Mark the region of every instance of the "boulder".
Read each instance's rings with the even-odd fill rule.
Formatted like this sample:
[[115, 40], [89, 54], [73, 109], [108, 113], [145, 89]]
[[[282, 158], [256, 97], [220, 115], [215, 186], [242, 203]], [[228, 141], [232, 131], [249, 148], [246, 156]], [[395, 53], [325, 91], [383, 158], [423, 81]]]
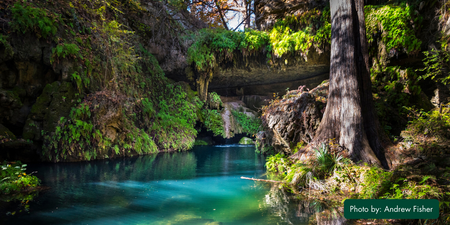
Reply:
[[71, 83], [57, 81], [46, 85], [41, 95], [37, 98], [36, 102], [31, 109], [31, 111], [26, 121], [23, 131], [23, 138], [35, 141], [41, 141], [41, 130], [48, 133], [53, 132], [61, 117], [67, 117], [69, 114], [71, 109], [75, 104], [76, 93], [74, 88]]
[[431, 97], [431, 102], [435, 107], [439, 108], [441, 104], [445, 104], [449, 102], [450, 102], [450, 91], [448, 87], [440, 83], [436, 83], [436, 89], [434, 90], [434, 94], [432, 98]]
[[253, 145], [254, 143], [254, 142], [251, 138], [245, 137], [243, 137], [239, 142], [239, 144], [248, 145]]
[[16, 139], [16, 136], [7, 128], [1, 124], [0, 125], [0, 139], [6, 138], [14, 140]]

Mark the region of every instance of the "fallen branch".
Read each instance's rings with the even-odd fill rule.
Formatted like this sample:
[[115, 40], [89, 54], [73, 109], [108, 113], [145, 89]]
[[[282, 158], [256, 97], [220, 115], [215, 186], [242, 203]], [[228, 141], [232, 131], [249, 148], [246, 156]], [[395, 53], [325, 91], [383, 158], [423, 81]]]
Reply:
[[256, 181], [266, 182], [277, 183], [283, 183], [282, 181], [268, 180], [262, 179], [258, 179], [245, 177], [241, 177], [241, 179], [244, 179]]

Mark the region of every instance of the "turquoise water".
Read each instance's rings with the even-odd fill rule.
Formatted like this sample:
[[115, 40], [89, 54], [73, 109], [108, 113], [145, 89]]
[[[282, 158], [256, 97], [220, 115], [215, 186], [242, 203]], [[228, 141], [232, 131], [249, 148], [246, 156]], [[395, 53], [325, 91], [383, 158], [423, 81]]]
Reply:
[[263, 183], [240, 179], [241, 176], [260, 178], [264, 173], [265, 158], [254, 151], [254, 146], [224, 145], [226, 146], [207, 146], [195, 147], [191, 152], [167, 153], [137, 157], [78, 163], [67, 163], [30, 165], [28, 169], [40, 171], [37, 175], [42, 181], [42, 185], [52, 188], [40, 194], [30, 205], [29, 213], [23, 213], [17, 216], [8, 216], [7, 224], [146, 224], [303, 224], [310, 214], [298, 211], [298, 205], [293, 206], [279, 188]]

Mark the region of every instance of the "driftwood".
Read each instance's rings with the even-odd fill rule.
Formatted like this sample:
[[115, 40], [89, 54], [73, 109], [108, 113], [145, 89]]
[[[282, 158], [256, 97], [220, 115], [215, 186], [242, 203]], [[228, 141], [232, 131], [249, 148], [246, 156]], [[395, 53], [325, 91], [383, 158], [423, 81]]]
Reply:
[[256, 181], [266, 182], [277, 183], [283, 183], [282, 181], [268, 180], [262, 179], [258, 179], [245, 177], [241, 177], [241, 179], [244, 179]]

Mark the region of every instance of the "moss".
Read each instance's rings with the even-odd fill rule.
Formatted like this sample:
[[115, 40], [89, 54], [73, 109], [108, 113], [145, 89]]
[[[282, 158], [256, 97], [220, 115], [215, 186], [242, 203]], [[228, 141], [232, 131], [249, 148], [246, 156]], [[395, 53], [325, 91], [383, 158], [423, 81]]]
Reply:
[[[318, 48], [322, 48], [331, 43], [331, 23], [330, 12], [327, 7], [326, 9], [312, 9], [307, 11], [303, 14], [296, 16], [289, 16], [276, 22], [272, 29], [268, 31], [260, 31], [248, 29], [243, 32], [235, 32], [222, 29], [203, 29], [196, 33], [186, 38], [194, 39], [194, 43], [188, 50], [188, 63], [192, 63], [197, 71], [204, 72], [209, 72], [219, 65], [230, 62], [235, 63], [234, 56], [237, 54], [244, 56], [244, 60], [248, 57], [257, 54], [265, 54], [269, 60], [273, 57], [281, 57], [291, 55], [307, 55], [308, 51], [313, 45]], [[192, 78], [190, 71], [187, 71], [188, 77]]]
[[195, 140], [194, 145], [195, 146], [201, 146], [208, 145], [208, 143], [206, 141], [202, 140]]
[[42, 127], [41, 123], [39, 123], [35, 121], [30, 118], [28, 118], [25, 123], [25, 124], [22, 135], [24, 139], [29, 140], [40, 140], [41, 138], [41, 131]]
[[4, 36], [3, 34], [0, 34], [0, 42], [3, 46], [5, 49], [4, 55], [6, 56], [5, 59], [9, 59], [13, 57], [14, 53], [14, 51], [8, 40], [8, 36]]
[[23, 33], [30, 31], [35, 31], [38, 37], [42, 37], [46, 38], [50, 35], [55, 35], [57, 31], [57, 23], [56, 18], [60, 16], [52, 13], [46, 9], [42, 8], [34, 7], [29, 4], [25, 1], [17, 1], [11, 9], [12, 14], [13, 18], [11, 25], [14, 30], [19, 31]]
[[254, 143], [255, 142], [251, 139], [247, 137], [243, 137], [239, 142], [239, 144], [249, 145], [253, 145]]
[[[41, 130], [49, 133], [54, 131], [61, 117], [68, 117], [71, 108], [74, 104], [75, 96], [75, 90], [70, 82], [59, 82], [57, 81], [50, 84], [47, 84], [42, 93], [37, 99], [36, 103], [32, 106], [31, 112], [25, 124], [23, 135], [25, 139], [38, 140], [41, 136]], [[44, 122], [37, 122], [42, 121]]]
[[224, 122], [222, 116], [220, 112], [216, 110], [204, 109], [202, 112], [202, 116], [204, 124], [204, 125], [208, 131], [212, 131], [215, 136], [219, 136], [226, 137], [225, 129], [224, 126]]
[[0, 136], [1, 136], [15, 140], [16, 140], [16, 136], [7, 128], [1, 124], [0, 125]]
[[7, 98], [12, 100], [16, 103], [14, 104], [22, 105], [23, 105], [23, 104], [19, 96], [19, 93], [13, 90], [14, 91], [7, 91], [7, 96], [8, 94]]
[[247, 115], [246, 113], [237, 111], [236, 110], [232, 110], [232, 114], [233, 116], [244, 132], [250, 135], [254, 135], [261, 130], [262, 124], [261, 119]]
[[[375, 47], [377, 43], [376, 42], [377, 36], [381, 33], [381, 40], [386, 46], [386, 52], [392, 52], [400, 51], [404, 48], [408, 54], [417, 54], [420, 49], [422, 41], [416, 37], [415, 30], [419, 30], [419, 28], [423, 19], [418, 12], [411, 6], [410, 6], [405, 2], [401, 2], [400, 4], [396, 4], [373, 6], [365, 6], [365, 12], [366, 30], [369, 46]], [[369, 50], [373, 54], [374, 50]], [[410, 25], [412, 21], [414, 25]]]

